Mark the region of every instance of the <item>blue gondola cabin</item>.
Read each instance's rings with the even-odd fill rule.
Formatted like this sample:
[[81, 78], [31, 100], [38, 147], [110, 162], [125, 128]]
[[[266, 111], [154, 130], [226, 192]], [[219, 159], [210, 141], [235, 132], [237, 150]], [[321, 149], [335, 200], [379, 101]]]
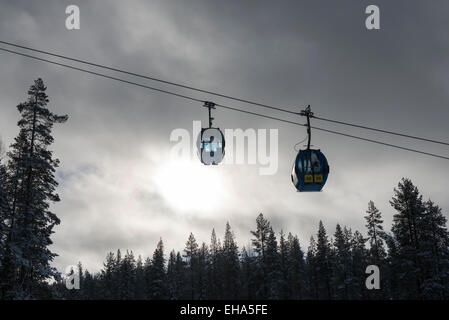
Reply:
[[327, 180], [329, 172], [329, 166], [326, 158], [320, 150], [309, 149], [305, 150], [300, 150], [295, 160], [291, 175], [292, 181], [296, 189], [300, 192], [314, 192], [321, 191]]

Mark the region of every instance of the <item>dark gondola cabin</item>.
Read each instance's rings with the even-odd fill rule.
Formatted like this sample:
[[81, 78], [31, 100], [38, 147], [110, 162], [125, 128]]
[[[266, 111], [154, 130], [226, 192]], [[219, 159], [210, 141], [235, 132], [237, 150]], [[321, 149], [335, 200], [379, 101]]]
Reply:
[[208, 112], [209, 128], [202, 128], [197, 140], [197, 145], [198, 155], [202, 163], [206, 165], [216, 165], [220, 163], [223, 159], [225, 154], [225, 139], [221, 129], [212, 127], [212, 123], [214, 119], [211, 115], [211, 110], [215, 108], [215, 103], [208, 101], [204, 101], [204, 107], [208, 108]]
[[312, 192], [321, 191], [327, 180], [329, 172], [329, 168], [327, 160], [323, 153], [319, 150], [313, 149], [309, 149], [305, 150], [300, 150], [296, 157], [291, 176], [294, 185], [299, 192]]
[[198, 155], [202, 163], [206, 165], [216, 165], [220, 163], [223, 159], [225, 154], [225, 141], [224, 136], [222, 132], [219, 128], [202, 128], [197, 140]]
[[321, 191], [327, 180], [329, 172], [329, 166], [326, 158], [322, 152], [318, 149], [311, 149], [311, 131], [310, 118], [314, 118], [314, 114], [311, 110], [310, 104], [305, 109], [298, 114], [307, 117], [307, 125], [306, 123], [308, 138], [307, 149], [303, 150], [300, 150], [296, 157], [293, 167], [291, 177], [293, 183], [296, 189], [300, 192], [316, 192]]

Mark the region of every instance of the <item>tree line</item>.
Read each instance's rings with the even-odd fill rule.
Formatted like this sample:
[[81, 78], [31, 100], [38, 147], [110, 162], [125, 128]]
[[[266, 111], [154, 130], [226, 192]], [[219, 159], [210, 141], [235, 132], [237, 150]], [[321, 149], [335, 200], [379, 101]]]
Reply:
[[[59, 163], [51, 151], [53, 125], [66, 122], [69, 117], [56, 115], [46, 107], [49, 102], [43, 79], [37, 79], [28, 91], [28, 100], [16, 106], [20, 114], [18, 135], [5, 154], [0, 149], [0, 299], [447, 299], [449, 295], [449, 238], [445, 218], [440, 207], [430, 200], [424, 200], [417, 187], [408, 179], [402, 179], [394, 190], [390, 204], [396, 211], [390, 231], [384, 231], [382, 215], [371, 200], [366, 211], [366, 234], [338, 224], [331, 235], [320, 221], [316, 235], [311, 237], [307, 247], [301, 245], [297, 236], [290, 233], [275, 233], [269, 221], [261, 213], [257, 218], [250, 246], [239, 247], [228, 222], [222, 241], [212, 229], [210, 242], [199, 244], [191, 232], [183, 250], [165, 253], [162, 238], [150, 258], [135, 257], [132, 251], [108, 253], [101, 272], [91, 273], [79, 264], [76, 271], [80, 277], [80, 290], [67, 290], [64, 277], [51, 264], [56, 254], [49, 249], [54, 226], [61, 222], [49, 206], [60, 200], [56, 190], [58, 184], [54, 175]], [[380, 270], [380, 290], [368, 290], [365, 284], [367, 265], [377, 265]]]
[[[350, 300], [383, 299], [447, 299], [449, 294], [449, 237], [444, 216], [440, 208], [430, 200], [424, 201], [417, 188], [409, 179], [401, 179], [390, 202], [395, 211], [391, 232], [384, 231], [382, 215], [373, 202], [369, 202], [365, 217], [366, 235], [338, 223], [333, 234], [329, 235], [320, 220], [316, 236], [311, 237], [307, 248], [302, 247], [296, 235], [282, 232], [276, 234], [267, 219], [260, 213], [257, 219], [250, 246], [239, 249], [229, 223], [226, 224], [223, 241], [219, 240], [212, 229], [210, 244], [198, 243], [191, 232], [182, 252], [173, 250], [165, 258], [163, 241], [159, 241], [153, 255], [143, 260], [141, 256], [135, 257], [132, 251], [108, 253], [101, 272], [93, 274], [83, 270], [80, 262], [76, 271], [80, 277], [80, 290], [66, 290], [64, 279], [53, 285], [53, 293], [60, 299], [240, 299], [331, 299]], [[380, 290], [369, 290], [366, 285], [367, 274], [365, 269], [370, 265], [377, 265], [380, 271]]]

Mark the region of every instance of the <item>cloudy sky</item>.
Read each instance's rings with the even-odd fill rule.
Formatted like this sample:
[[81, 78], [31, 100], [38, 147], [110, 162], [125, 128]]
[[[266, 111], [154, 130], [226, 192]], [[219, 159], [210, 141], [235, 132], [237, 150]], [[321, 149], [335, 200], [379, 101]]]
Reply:
[[[448, 161], [319, 132], [313, 132], [313, 144], [325, 151], [332, 171], [322, 193], [297, 194], [289, 179], [295, 153], [293, 146], [307, 136], [304, 128], [223, 110], [214, 111], [215, 123], [222, 128], [278, 129], [278, 170], [276, 175], [260, 176], [259, 165], [225, 165], [205, 168], [193, 156], [191, 160], [172, 158], [170, 151], [174, 144], [169, 139], [173, 129], [183, 128], [191, 132], [193, 120], [206, 122], [206, 111], [197, 103], [6, 53], [0, 52], [0, 136], [7, 147], [18, 132], [16, 104], [26, 99], [26, 90], [38, 76], [47, 84], [51, 111], [71, 116], [67, 123], [54, 128], [55, 144], [51, 147], [62, 163], [57, 173], [61, 202], [52, 207], [63, 222], [55, 229], [53, 250], [60, 255], [53, 264], [60, 269], [80, 261], [91, 270], [98, 271], [108, 251], [132, 249], [136, 255], [151, 256], [159, 237], [163, 239], [167, 249], [182, 249], [189, 233], [193, 232], [199, 241], [208, 241], [213, 227], [221, 238], [226, 221], [230, 222], [240, 245], [248, 244], [258, 212], [263, 212], [275, 229], [298, 234], [304, 248], [322, 219], [331, 234], [337, 222], [364, 231], [363, 215], [369, 200], [373, 200], [383, 213], [388, 229], [394, 212], [389, 203], [394, 188], [402, 177], [410, 177], [426, 198], [432, 197], [447, 213], [449, 206], [447, 193]], [[449, 3], [445, 1], [217, 1], [204, 0], [172, 1], [163, 0], [138, 1], [12, 1], [0, 0], [0, 39], [231, 95], [297, 110], [310, 103], [316, 115], [441, 140], [449, 141], [449, 36]], [[449, 150], [440, 146], [341, 127], [315, 121], [315, 125], [446, 155]], [[218, 102], [295, 121], [305, 121], [287, 115], [120, 75], [124, 78]], [[68, 31], [65, 27], [65, 8], [71, 4], [79, 5], [81, 15], [81, 30]], [[380, 30], [368, 31], [365, 27], [365, 9], [371, 3], [380, 7]]]

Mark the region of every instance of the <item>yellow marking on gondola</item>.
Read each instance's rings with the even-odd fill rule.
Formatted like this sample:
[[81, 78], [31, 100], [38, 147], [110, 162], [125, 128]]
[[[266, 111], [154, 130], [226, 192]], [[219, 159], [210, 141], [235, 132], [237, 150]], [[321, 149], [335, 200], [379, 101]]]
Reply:
[[315, 183], [321, 183], [323, 182], [323, 178], [322, 174], [315, 174], [314, 179], [315, 177]]
[[313, 175], [309, 174], [306, 174], [304, 177], [304, 182], [307, 183], [313, 183]]

